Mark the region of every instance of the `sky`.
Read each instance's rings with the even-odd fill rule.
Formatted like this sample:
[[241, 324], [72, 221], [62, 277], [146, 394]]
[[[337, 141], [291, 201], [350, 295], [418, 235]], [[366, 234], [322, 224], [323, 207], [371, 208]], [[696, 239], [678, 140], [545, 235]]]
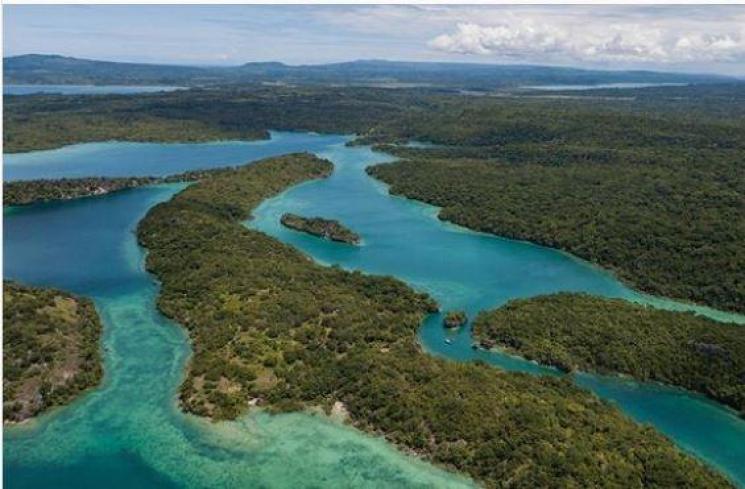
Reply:
[[718, 73], [745, 77], [745, 5], [709, 6], [542, 6], [350, 5], [346, 6], [316, 5], [4, 5], [3, 10], [3, 56], [33, 53], [55, 54], [103, 60], [196, 65], [234, 65], [255, 61], [279, 61], [291, 64], [310, 64], [367, 59], [543, 64], [608, 69], [639, 69]]

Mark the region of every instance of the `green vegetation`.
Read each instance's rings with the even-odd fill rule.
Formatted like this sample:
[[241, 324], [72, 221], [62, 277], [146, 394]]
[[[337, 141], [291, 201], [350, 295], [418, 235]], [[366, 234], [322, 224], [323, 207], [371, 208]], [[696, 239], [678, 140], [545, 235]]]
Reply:
[[36, 203], [103, 195], [114, 192], [146, 185], [152, 185], [164, 183], [187, 182], [200, 180], [227, 171], [231, 171], [229, 167], [203, 170], [195, 170], [162, 177], [123, 177], [117, 178], [97, 177], [27, 180], [6, 182], [3, 183], [3, 206], [29, 205]]
[[[5, 106], [5, 147], [7, 152], [54, 147], [74, 142], [113, 139], [156, 141], [200, 141], [217, 139], [266, 137], [267, 128], [361, 134], [358, 142], [387, 143], [415, 140], [435, 142], [441, 146], [425, 149], [385, 146], [408, 161], [373, 169], [370, 173], [393, 185], [394, 192], [442, 206], [441, 217], [478, 230], [557, 247], [609, 268], [640, 290], [743, 313], [745, 300], [745, 197], [745, 174], [740, 170], [745, 144], [745, 84], [627, 90], [620, 99], [548, 99], [533, 97], [483, 97], [457, 96], [433, 89], [399, 90], [340, 87], [260, 87], [205, 89], [141, 95], [8, 97]], [[622, 92], [610, 90], [603, 95], [610, 98]]]
[[467, 320], [467, 314], [463, 311], [448, 311], [443, 319], [443, 323], [444, 327], [449, 328], [458, 328], [466, 324]]
[[647, 292], [740, 312], [745, 311], [745, 174], [740, 170], [745, 147], [745, 89], [675, 88], [667, 96], [661, 88], [654, 91], [657, 101], [643, 90], [633, 92], [641, 99], [629, 102], [566, 100], [475, 100], [443, 102], [429, 117], [408, 116], [386, 122], [365, 139], [383, 141], [416, 139], [448, 146], [429, 149], [391, 148], [407, 161], [371, 168], [370, 174], [392, 185], [392, 192], [443, 207], [440, 217], [473, 229], [559, 248], [611, 269], [626, 281]]
[[328, 413], [337, 402], [342, 403], [351, 424], [369, 433], [384, 436], [391, 442], [443, 466], [466, 473], [488, 487], [730, 487], [727, 481], [680, 451], [651, 428], [638, 426], [607, 404], [565, 380], [501, 372], [486, 365], [452, 363], [422, 353], [415, 339], [422, 318], [437, 307], [431, 300], [392, 278], [370, 276], [317, 265], [293, 248], [240, 224], [260, 201], [302, 181], [329, 175], [331, 164], [308, 155], [294, 155], [261, 161], [202, 181], [152, 209], [138, 227], [139, 240], [149, 249], [147, 266], [162, 281], [159, 309], [188, 329], [195, 350], [181, 392], [182, 406], [194, 413], [215, 418], [234, 418], [255, 402], [274, 412], [323, 407]]
[[326, 219], [319, 217], [309, 218], [289, 213], [285, 213], [281, 218], [281, 223], [285, 226], [292, 229], [308, 233], [312, 235], [348, 244], [358, 244], [360, 241], [360, 236], [342, 225], [339, 221]]
[[99, 383], [103, 373], [99, 342], [102, 327], [92, 301], [55, 290], [29, 287], [10, 282], [4, 282], [3, 302], [3, 394], [4, 398], [3, 421], [18, 422], [27, 419], [51, 407], [68, 403], [85, 390]]
[[403, 112], [408, 104], [415, 103], [416, 98], [407, 91], [402, 92], [379, 89], [311, 88], [249, 87], [238, 89], [212, 90], [197, 89], [154, 94], [89, 96], [68, 96], [50, 95], [6, 97], [4, 101], [4, 151], [9, 153], [54, 148], [73, 143], [114, 140], [146, 142], [201, 142], [219, 140], [263, 139], [268, 137], [268, 129], [353, 133], [364, 132], [373, 124]]
[[115, 178], [93, 177], [89, 178], [61, 179], [46, 179], [23, 181], [3, 182], [3, 206], [27, 205], [32, 203], [71, 199], [90, 196], [102, 195], [121, 190], [157, 183], [159, 179], [152, 177], [137, 177]]
[[511, 164], [493, 161], [416, 159], [370, 168], [370, 174], [392, 185], [391, 192], [427, 202], [442, 207], [439, 217], [473, 229], [562, 249], [612, 270], [624, 280], [647, 292], [741, 312], [745, 311], [745, 183], [745, 176], [733, 161], [710, 158], [702, 151], [687, 163], [683, 161], [658, 164], [623, 163], [603, 164], [592, 162], [557, 165], [529, 163]]
[[630, 303], [622, 300], [601, 298], [580, 294], [565, 293], [513, 301], [496, 310], [480, 314], [473, 325], [476, 338], [491, 340], [530, 359], [555, 366], [566, 371], [578, 370], [627, 374], [642, 381], [653, 380], [683, 387], [706, 395], [745, 413], [745, 328], [734, 325], [718, 323], [692, 314], [659, 310]]
[[[473, 229], [560, 248], [613, 270], [623, 279], [648, 292], [739, 312], [745, 311], [745, 199], [745, 175], [739, 165], [745, 150], [745, 118], [714, 110], [706, 116], [691, 105], [692, 116], [668, 107], [651, 114], [641, 111], [646, 105], [624, 107], [620, 104], [573, 101], [496, 101], [452, 103], [426, 118], [413, 117], [390, 121], [376, 130], [375, 138], [385, 141], [411, 138], [449, 145], [430, 149], [387, 147], [406, 160], [374, 167], [368, 173], [392, 186], [390, 191], [442, 207], [440, 217]], [[742, 107], [742, 97], [733, 99], [733, 104]]]

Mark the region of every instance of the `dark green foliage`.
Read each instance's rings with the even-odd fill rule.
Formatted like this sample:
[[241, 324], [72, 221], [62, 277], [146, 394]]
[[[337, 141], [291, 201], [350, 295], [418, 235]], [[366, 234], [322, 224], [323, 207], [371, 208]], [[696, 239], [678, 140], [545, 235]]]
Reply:
[[83, 391], [99, 383], [103, 373], [99, 343], [102, 327], [94, 306], [90, 300], [77, 297], [57, 290], [28, 287], [4, 281], [3, 302], [3, 393], [4, 397], [3, 416], [4, 421], [22, 421], [54, 406], [68, 403]]
[[32, 203], [71, 199], [89, 196], [101, 195], [130, 188], [156, 183], [159, 179], [150, 177], [106, 178], [100, 177], [49, 180], [46, 179], [23, 181], [3, 182], [3, 206], [27, 205]]
[[199, 180], [231, 170], [230, 167], [204, 170], [196, 170], [160, 177], [123, 177], [119, 178], [97, 177], [28, 180], [3, 182], [3, 206], [27, 205], [35, 203], [71, 199], [101, 195], [146, 185], [152, 185], [164, 183], [189, 182]]
[[517, 165], [477, 160], [439, 160], [417, 159], [369, 168], [370, 174], [392, 185], [391, 192], [442, 206], [440, 218], [477, 230], [563, 249], [608, 268], [638, 288], [655, 294], [696, 302], [723, 309], [745, 312], [745, 182], [745, 175], [734, 160], [735, 155], [708, 154], [701, 152], [693, 158], [647, 165], [628, 161], [605, 165], [592, 162], [551, 165], [525, 163]]
[[87, 96], [64, 96], [50, 95], [6, 97], [4, 104], [4, 152], [18, 152], [59, 147], [70, 143], [113, 140], [151, 142], [198, 142], [233, 139], [267, 139], [269, 129], [351, 133], [366, 132], [371, 124], [393, 117], [416, 104], [419, 97], [411, 92], [368, 89], [330, 88], [325, 89], [248, 87], [239, 89], [178, 91], [154, 94]]
[[699, 392], [745, 413], [745, 327], [715, 322], [692, 314], [659, 310], [634, 304], [621, 300], [600, 298], [581, 294], [564, 293], [510, 302], [497, 310], [480, 314], [473, 323], [476, 338], [492, 340], [530, 359], [555, 366], [567, 371], [578, 370], [628, 374], [640, 380], [653, 380], [675, 385]]
[[615, 271], [621, 278], [648, 292], [736, 311], [745, 308], [745, 173], [741, 170], [745, 139], [745, 87], [738, 85], [634, 90], [634, 100], [460, 97], [428, 91], [298, 87], [199, 90], [132, 96], [69, 97], [51, 96], [16, 97], [5, 100], [5, 148], [14, 151], [53, 147], [72, 142], [111, 139], [167, 141], [265, 137], [267, 128], [359, 133], [361, 142], [429, 141], [443, 145], [425, 150], [386, 146], [413, 161], [373, 169], [371, 173], [393, 185], [393, 191], [445, 207], [441, 216], [471, 228], [561, 248]]
[[138, 227], [139, 240], [149, 249], [147, 265], [163, 283], [158, 307], [189, 330], [195, 351], [181, 392], [182, 406], [194, 413], [219, 418], [234, 418], [246, 409], [253, 398], [272, 411], [292, 411], [319, 405], [329, 411], [336, 402], [342, 402], [352, 424], [448, 468], [462, 471], [488, 487], [728, 487], [728, 482], [680, 451], [652, 429], [636, 425], [611, 406], [564, 380], [501, 372], [483, 364], [456, 364], [421, 353], [415, 337], [422, 318], [437, 307], [431, 300], [392, 278], [370, 276], [317, 265], [296, 250], [239, 224], [260, 201], [299, 181], [328, 175], [332, 165], [311, 156], [295, 155], [267, 160], [208, 179], [186, 189], [171, 200], [152, 209]]
[[335, 241], [351, 244], [358, 244], [360, 241], [360, 236], [342, 225], [339, 221], [326, 219], [319, 217], [308, 218], [294, 214], [286, 213], [281, 218], [281, 223], [286, 227]]

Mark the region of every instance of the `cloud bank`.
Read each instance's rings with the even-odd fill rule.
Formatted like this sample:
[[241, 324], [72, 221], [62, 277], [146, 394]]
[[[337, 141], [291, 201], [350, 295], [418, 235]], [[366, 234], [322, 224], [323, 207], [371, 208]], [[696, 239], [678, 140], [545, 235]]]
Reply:
[[720, 22], [593, 22], [592, 16], [585, 19], [554, 19], [550, 22], [545, 19], [517, 16], [512, 16], [510, 20], [488, 24], [473, 22], [458, 22], [454, 31], [436, 36], [428, 42], [429, 46], [440, 51], [465, 55], [478, 55], [519, 60], [532, 59], [564, 61], [642, 63], [737, 62], [745, 61], [745, 18], [742, 23]]
[[634, 5], [205, 5], [10, 5], [3, 8], [4, 54], [51, 53], [110, 60], [194, 64], [236, 64], [252, 61], [281, 61], [293, 64], [319, 63], [365, 59], [547, 64], [593, 68], [644, 69], [719, 73], [745, 77], [745, 5], [678, 5], [660, 6]]

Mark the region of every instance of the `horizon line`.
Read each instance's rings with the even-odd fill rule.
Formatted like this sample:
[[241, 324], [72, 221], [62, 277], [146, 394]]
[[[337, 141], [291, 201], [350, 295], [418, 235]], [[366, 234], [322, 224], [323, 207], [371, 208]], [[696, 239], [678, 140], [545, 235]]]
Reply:
[[406, 63], [415, 64], [431, 64], [506, 67], [512, 66], [563, 69], [570, 69], [582, 71], [589, 71], [631, 73], [635, 72], [672, 74], [694, 76], [704, 76], [737, 80], [745, 80], [745, 75], [729, 75], [713, 72], [665, 70], [661, 69], [637, 68], [616, 69], [611, 68], [582, 67], [577, 65], [545, 64], [525, 62], [511, 62], [507, 63], [493, 62], [457, 61], [453, 60], [443, 61], [436, 60], [432, 61], [408, 60], [402, 59], [368, 58], [356, 58], [330, 62], [293, 64], [277, 60], [236, 62], [236, 64], [203, 64], [175, 63], [166, 61], [152, 62], [117, 60], [81, 57], [56, 53], [50, 53], [28, 52], [28, 53], [3, 55], [3, 60], [28, 56], [55, 57], [73, 59], [83, 61], [123, 64], [132, 64], [154, 66], [164, 66], [198, 68], [235, 68], [252, 64], [278, 64], [292, 68], [313, 67], [366, 62]]

